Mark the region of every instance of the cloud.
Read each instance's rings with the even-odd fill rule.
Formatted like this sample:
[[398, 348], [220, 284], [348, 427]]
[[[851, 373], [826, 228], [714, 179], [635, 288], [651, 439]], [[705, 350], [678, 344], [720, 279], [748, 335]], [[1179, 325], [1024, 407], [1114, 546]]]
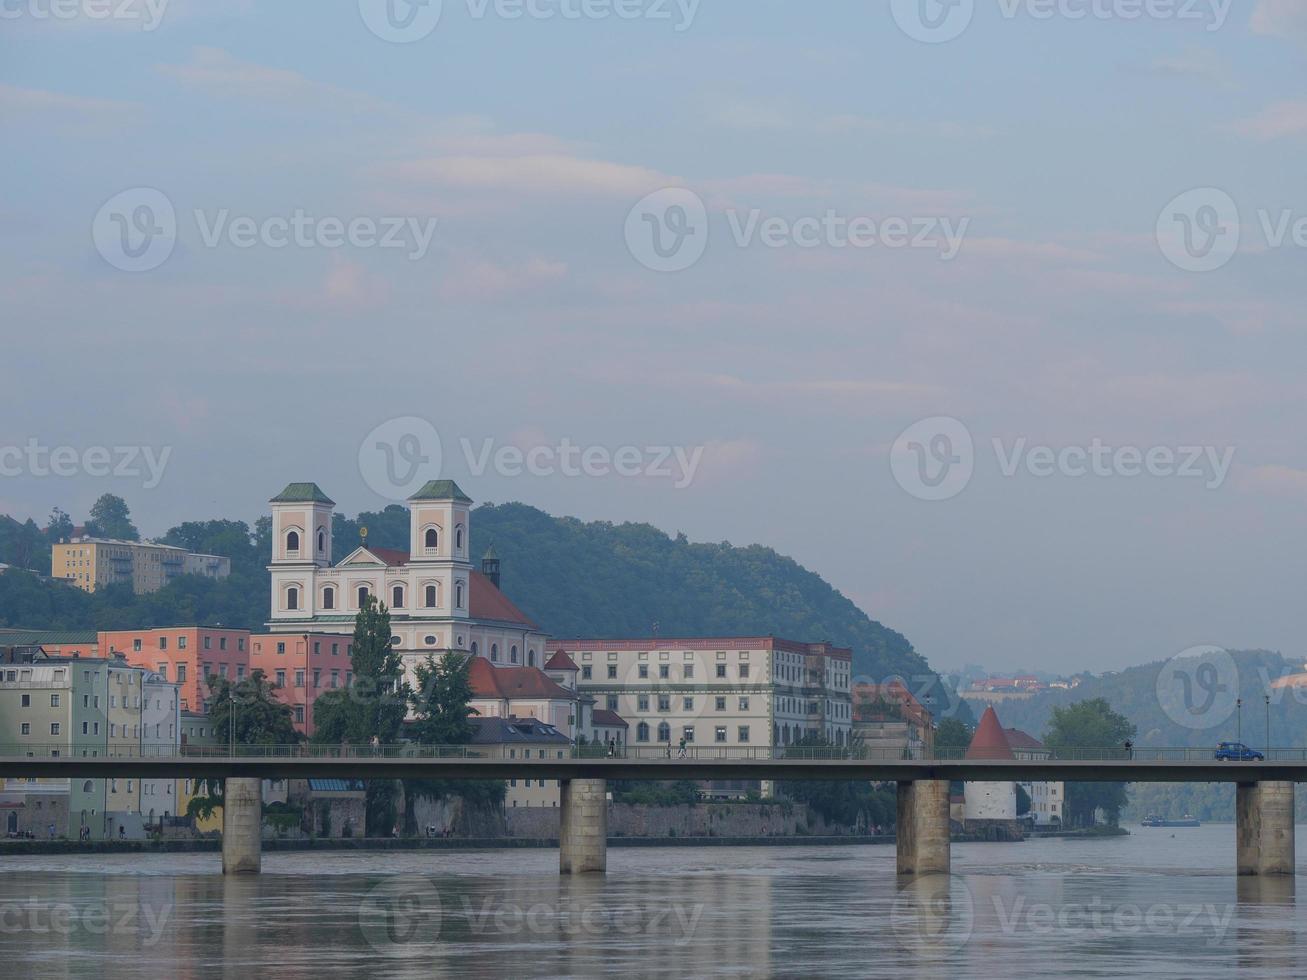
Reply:
[[720, 99], [709, 103], [706, 113], [707, 121], [713, 125], [746, 132], [800, 132], [829, 135], [846, 135], [866, 133], [890, 136], [931, 136], [950, 139], [963, 138], [982, 138], [994, 135], [994, 129], [969, 123], [920, 119], [894, 119], [874, 118], [852, 113], [825, 114], [779, 100]]
[[1245, 136], [1264, 141], [1300, 135], [1307, 131], [1307, 101], [1281, 101], [1271, 105], [1255, 116], [1235, 123], [1233, 129]]
[[1307, 497], [1307, 471], [1281, 465], [1263, 465], [1247, 469], [1240, 474], [1238, 484], [1241, 489], [1272, 495]]
[[36, 113], [48, 118], [52, 115], [66, 115], [87, 116], [100, 119], [107, 115], [119, 116], [134, 112], [139, 108], [136, 104], [122, 101], [65, 94], [41, 89], [32, 89], [0, 84], [0, 113], [7, 115], [22, 113]]
[[1307, 5], [1300, 0], [1258, 0], [1250, 21], [1250, 29], [1255, 34], [1267, 36], [1279, 36], [1302, 41], [1307, 39]]
[[403, 162], [380, 167], [382, 175], [416, 183], [470, 190], [546, 195], [625, 196], [635, 199], [660, 188], [679, 183], [678, 179], [648, 168], [558, 153], [529, 153], [515, 156], [455, 155]]
[[1200, 80], [1225, 88], [1237, 88], [1233, 73], [1228, 62], [1212, 49], [1190, 46], [1178, 53], [1157, 56], [1148, 67], [1147, 72], [1152, 75], [1183, 80]]
[[562, 281], [568, 277], [567, 263], [534, 258], [518, 265], [502, 265], [491, 262], [478, 262], [466, 263], [457, 268], [439, 288], [443, 299], [473, 299], [482, 300], [512, 295], [531, 290], [537, 287]]

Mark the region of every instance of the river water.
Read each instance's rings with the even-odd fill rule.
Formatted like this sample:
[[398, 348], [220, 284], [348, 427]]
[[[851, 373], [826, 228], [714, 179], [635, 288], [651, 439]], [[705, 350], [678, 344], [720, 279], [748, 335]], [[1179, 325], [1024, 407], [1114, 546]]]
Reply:
[[1307, 921], [1291, 880], [1238, 879], [1233, 873], [1234, 829], [1226, 824], [1187, 830], [1133, 830], [1129, 838], [953, 845], [954, 874], [904, 886], [895, 879], [893, 847], [610, 848], [607, 877], [560, 878], [556, 851], [275, 853], [265, 855], [263, 876], [224, 880], [216, 854], [0, 857], [0, 977], [261, 977], [541, 977], [586, 976], [744, 977], [773, 976], [1008, 978], [1206, 977], [1307, 978]]

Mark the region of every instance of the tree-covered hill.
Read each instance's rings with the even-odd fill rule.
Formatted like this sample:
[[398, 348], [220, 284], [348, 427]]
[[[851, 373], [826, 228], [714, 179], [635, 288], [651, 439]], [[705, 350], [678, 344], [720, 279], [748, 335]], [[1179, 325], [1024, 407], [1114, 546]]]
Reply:
[[[1301, 672], [1303, 665], [1270, 651], [1230, 651], [1238, 672], [1237, 695], [1243, 702], [1240, 723], [1240, 711], [1213, 710], [1209, 716], [1200, 716], [1183, 724], [1166, 711], [1158, 694], [1158, 679], [1169, 662], [1160, 661], [1101, 676], [1084, 675], [1076, 689], [1044, 692], [1026, 701], [1007, 701], [996, 707], [1004, 727], [1017, 727], [1039, 737], [1044, 733], [1055, 707], [1100, 697], [1135, 724], [1138, 733], [1134, 743], [1139, 747], [1214, 749], [1218, 741], [1239, 739], [1259, 750], [1267, 743], [1267, 693], [1272, 697], [1269, 713], [1271, 744], [1277, 748], [1307, 748], [1307, 690], [1269, 689], [1275, 679]], [[1228, 784], [1135, 784], [1131, 788], [1128, 816], [1137, 819], [1151, 812], [1174, 818], [1189, 814], [1204, 820], [1232, 820], [1234, 791]], [[1207, 694], [1197, 681], [1193, 691], [1195, 703], [1206, 704]], [[1208, 681], [1225, 683], [1225, 676]]]
[[[555, 517], [524, 504], [478, 506], [472, 516], [472, 553], [477, 559], [493, 543], [502, 564], [502, 588], [523, 610], [554, 636], [647, 636], [656, 624], [660, 635], [775, 635], [797, 640], [828, 641], [854, 649], [854, 674], [878, 681], [901, 674], [915, 691], [929, 688], [934, 674], [906, 638], [875, 621], [815, 573], [767, 547], [691, 542], [683, 535], [672, 537], [647, 524], [616, 524]], [[163, 542], [232, 558], [232, 577], [219, 582], [193, 577], [179, 579], [154, 595], [134, 597], [125, 586], [90, 595], [62, 583], [46, 582], [19, 572], [0, 575], [0, 627], [82, 629], [191, 624], [260, 628], [268, 615], [269, 587], [266, 565], [271, 549], [269, 522], [265, 517], [252, 528], [240, 521], [191, 521], [170, 530]], [[410, 519], [406, 508], [394, 505], [350, 519], [337, 514], [332, 532], [337, 561], [358, 546], [362, 526], [372, 546], [406, 549]], [[13, 562], [49, 573], [47, 544], [44, 569], [35, 562]], [[42, 553], [33, 543], [23, 556]]]

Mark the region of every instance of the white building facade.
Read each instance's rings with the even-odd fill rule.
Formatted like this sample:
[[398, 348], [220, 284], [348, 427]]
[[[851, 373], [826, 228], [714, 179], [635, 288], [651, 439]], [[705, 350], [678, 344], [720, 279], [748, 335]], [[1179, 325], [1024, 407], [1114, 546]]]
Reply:
[[477, 571], [469, 553], [471, 499], [452, 481], [431, 481], [409, 499], [410, 540], [407, 552], [362, 545], [334, 564], [331, 528], [335, 504], [313, 483], [292, 484], [271, 500], [273, 545], [271, 613], [267, 628], [272, 633], [352, 634], [357, 613], [368, 596], [376, 596], [390, 611], [394, 646], [401, 656], [411, 684], [417, 664], [450, 651], [483, 658], [496, 665], [543, 667], [547, 635], [498, 590], [498, 560], [488, 558]]

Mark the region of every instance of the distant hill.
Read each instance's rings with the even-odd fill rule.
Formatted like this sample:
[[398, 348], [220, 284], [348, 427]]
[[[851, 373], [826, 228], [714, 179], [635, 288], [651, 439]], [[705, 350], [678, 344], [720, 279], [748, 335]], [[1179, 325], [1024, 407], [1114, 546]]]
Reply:
[[[878, 681], [901, 674], [915, 691], [928, 689], [936, 675], [904, 636], [878, 623], [812, 571], [764, 546], [735, 547], [728, 543], [691, 543], [684, 535], [670, 536], [647, 524], [616, 524], [555, 517], [524, 504], [478, 506], [472, 520], [471, 553], [478, 559], [492, 542], [502, 562], [502, 589], [553, 636], [648, 636], [656, 622], [661, 636], [689, 635], [770, 634], [801, 641], [827, 641], [854, 649], [854, 674]], [[266, 562], [271, 549], [267, 518], [251, 529], [242, 522], [218, 521], [191, 522], [170, 530], [164, 542], [232, 558], [232, 577], [219, 583], [191, 576], [149, 596], [134, 597], [125, 587], [90, 595], [61, 583], [48, 583], [18, 572], [0, 576], [0, 626], [27, 628], [116, 628], [194, 623], [259, 629], [267, 617], [269, 590]], [[338, 560], [359, 544], [361, 527], [366, 527], [371, 546], [408, 548], [409, 518], [406, 508], [394, 505], [350, 519], [337, 513], [333, 527], [333, 549]]]
[[[1238, 695], [1243, 701], [1242, 726], [1234, 712], [1217, 727], [1191, 727], [1179, 723], [1164, 710], [1157, 693], [1158, 677], [1168, 661], [1158, 661], [1104, 676], [1084, 676], [1076, 689], [1047, 691], [1025, 701], [1007, 701], [995, 707], [1004, 726], [1022, 729], [1038, 737], [1045, 732], [1054, 707], [1098, 697], [1105, 698], [1114, 709], [1129, 718], [1138, 728], [1137, 747], [1180, 747], [1213, 750], [1219, 741], [1239, 738], [1259, 750], [1266, 744], [1267, 711], [1264, 698], [1271, 680], [1302, 671], [1301, 660], [1290, 661], [1277, 652], [1259, 651], [1231, 651], [1239, 674]], [[1134, 819], [1152, 812], [1175, 817], [1188, 813], [1201, 819], [1233, 819], [1233, 788], [1219, 784], [1139, 784], [1131, 788], [1131, 803], [1126, 815]], [[1307, 747], [1307, 690], [1296, 696], [1293, 691], [1274, 691], [1270, 710], [1271, 742], [1275, 747]], [[1195, 691], [1195, 697], [1204, 697], [1203, 691]]]

